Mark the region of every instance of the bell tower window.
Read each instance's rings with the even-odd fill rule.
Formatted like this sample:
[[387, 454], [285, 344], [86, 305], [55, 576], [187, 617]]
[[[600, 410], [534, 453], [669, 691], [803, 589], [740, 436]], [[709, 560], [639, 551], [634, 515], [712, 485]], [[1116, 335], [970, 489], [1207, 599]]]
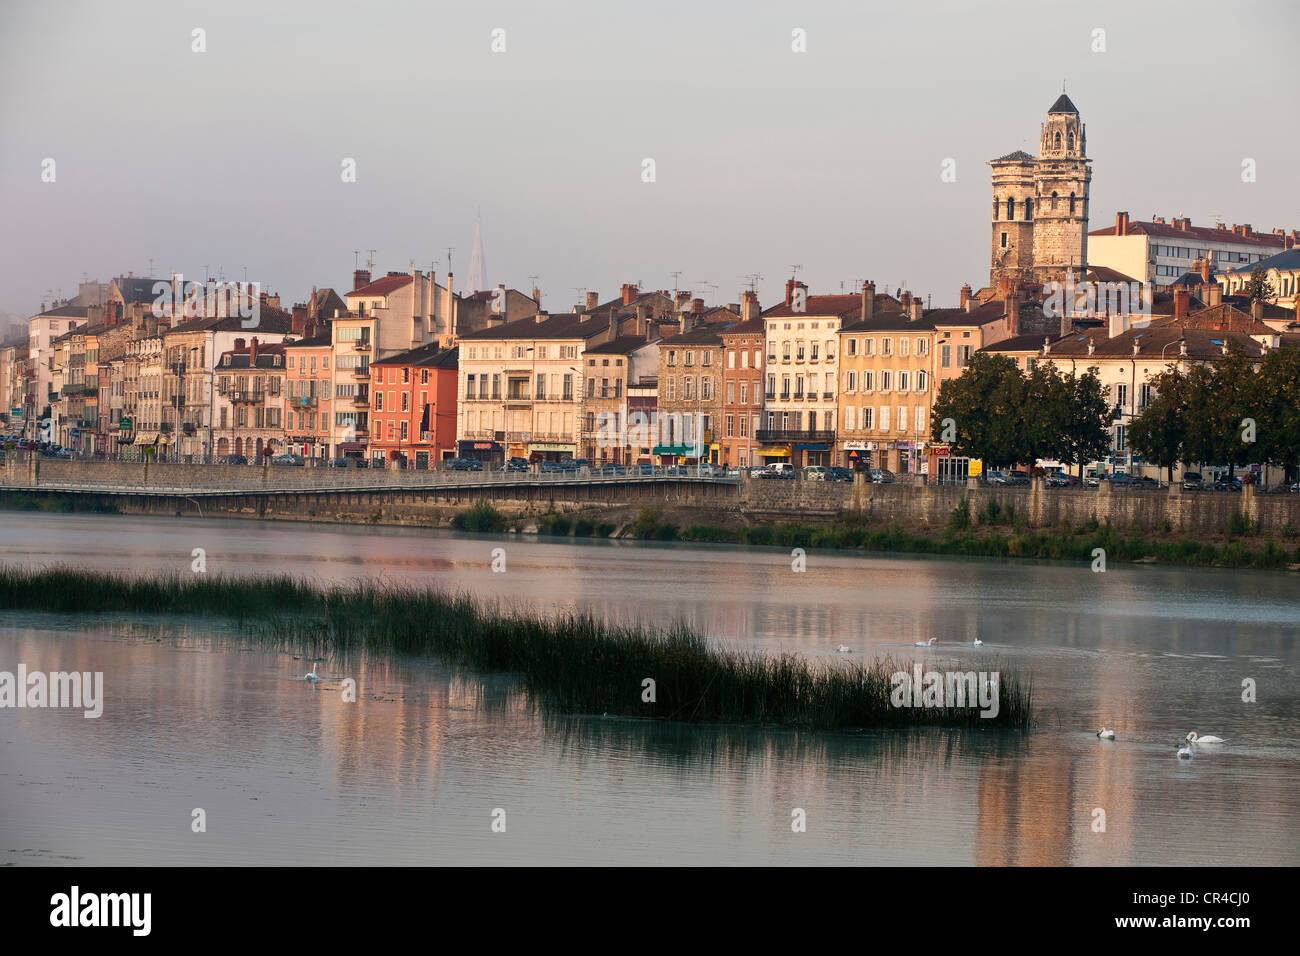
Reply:
[[1006, 219], [1010, 221], [1015, 219], [1014, 210], [1015, 203], [1014, 199], [1008, 198], [1006, 201]]
[[1058, 130], [1055, 134], [1055, 138], [1054, 143], [1057, 150], [1061, 149], [1062, 141], [1061, 135]]

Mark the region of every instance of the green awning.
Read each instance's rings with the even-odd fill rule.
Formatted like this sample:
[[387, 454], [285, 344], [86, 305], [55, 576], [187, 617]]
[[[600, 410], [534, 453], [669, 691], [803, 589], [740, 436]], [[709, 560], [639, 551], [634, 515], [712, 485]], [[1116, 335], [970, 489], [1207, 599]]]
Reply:
[[697, 454], [695, 446], [679, 445], [675, 446], [657, 446], [653, 448], [652, 454], [657, 455], [664, 455], [687, 456]]

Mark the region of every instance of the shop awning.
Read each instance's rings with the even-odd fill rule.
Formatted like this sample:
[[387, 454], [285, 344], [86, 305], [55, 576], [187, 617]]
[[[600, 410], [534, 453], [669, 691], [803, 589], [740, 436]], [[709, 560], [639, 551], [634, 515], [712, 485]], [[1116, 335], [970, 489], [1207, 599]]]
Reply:
[[576, 444], [552, 443], [532, 443], [528, 445], [531, 452], [572, 452], [576, 451]]
[[672, 446], [657, 446], [652, 449], [652, 454], [657, 455], [670, 455], [679, 456], [694, 455], [696, 452], [695, 446], [681, 445], [674, 445]]
[[791, 446], [775, 446], [777, 447], [763, 448], [759, 449], [758, 454], [761, 456], [790, 456], [792, 452]]
[[135, 436], [134, 444], [139, 445], [153, 445], [157, 441], [158, 433], [140, 433]]
[[366, 448], [365, 443], [355, 442], [342, 442], [337, 446], [337, 450], [342, 453], [353, 452], [364, 452]]

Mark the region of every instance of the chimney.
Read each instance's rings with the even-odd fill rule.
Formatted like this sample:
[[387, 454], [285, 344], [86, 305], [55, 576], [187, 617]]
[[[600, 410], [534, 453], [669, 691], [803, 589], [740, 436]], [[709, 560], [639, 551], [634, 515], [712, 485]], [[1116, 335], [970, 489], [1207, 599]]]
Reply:
[[900, 300], [902, 308], [902, 312], [905, 314], [909, 312], [912, 299], [910, 291], [904, 291], [901, 296]]
[[295, 334], [301, 336], [306, 337], [306, 327], [308, 323], [308, 314], [307, 305], [300, 303], [295, 303], [292, 308], [291, 319], [291, 331]]
[[1209, 283], [1207, 305], [1210, 306], [1216, 306], [1221, 304], [1223, 291], [1221, 286], [1216, 280]]
[[1180, 218], [1174, 218], [1173, 223], [1174, 227], [1182, 231], [1186, 231], [1190, 225], [1190, 219], [1185, 217]]
[[1188, 317], [1190, 296], [1189, 292], [1185, 286], [1179, 286], [1174, 291], [1174, 320], [1179, 321], [1184, 320]]
[[1129, 223], [1129, 213], [1126, 211], [1119, 211], [1116, 215], [1115, 235], [1120, 236], [1127, 235]]
[[787, 280], [785, 297], [784, 302], [787, 307], [792, 304], [794, 295], [794, 290], [796, 286], [796, 280], [793, 278]]
[[1257, 322], [1263, 321], [1263, 314], [1264, 302], [1260, 299], [1254, 299], [1251, 304], [1251, 314], [1253, 319]]
[[250, 347], [250, 367], [255, 367], [258, 353], [258, 339], [255, 335], [251, 340]]
[[960, 293], [960, 307], [962, 310], [969, 311], [972, 297], [972, 290], [968, 282], [962, 286]]
[[756, 292], [752, 291], [746, 291], [742, 294], [741, 313], [742, 321], [749, 321], [757, 318], [760, 312], [758, 296]]
[[353, 291], [358, 290], [371, 283], [371, 275], [369, 270], [354, 270]]
[[1209, 258], [1206, 257], [1200, 260], [1200, 272], [1204, 283], [1208, 285], [1211, 280], [1211, 267]]
[[241, 351], [245, 350], [246, 344], [246, 340], [242, 338], [236, 338], [234, 342], [234, 351]]
[[684, 311], [680, 313], [679, 324], [680, 333], [684, 334], [691, 329], [691, 315]]
[[916, 321], [922, 318], [923, 307], [924, 301], [918, 296], [912, 299], [911, 304], [911, 320]]
[[1072, 330], [1072, 321], [1067, 310], [1063, 309], [1060, 316], [1060, 333], [1061, 337], [1068, 336]]
[[624, 283], [622, 287], [622, 301], [624, 305], [631, 304], [632, 300], [638, 295], [638, 287], [633, 284], [628, 284]]
[[596, 291], [586, 291], [586, 311], [593, 311], [599, 306], [599, 293]]
[[871, 319], [874, 315], [874, 304], [875, 288], [873, 280], [864, 283], [862, 295], [862, 312], [861, 319], [866, 320]]
[[698, 315], [702, 315], [705, 310], [703, 298], [696, 298], [692, 299], [692, 312]]
[[682, 311], [690, 298], [690, 293], [687, 291], [679, 291], [674, 292], [674, 311]]
[[636, 307], [635, 323], [632, 332], [630, 333], [639, 337], [646, 335], [648, 324], [648, 308], [645, 304], [641, 304]]
[[1014, 337], [1019, 335], [1020, 292], [1016, 289], [1009, 289], [1005, 300], [1008, 323], [1008, 337]]

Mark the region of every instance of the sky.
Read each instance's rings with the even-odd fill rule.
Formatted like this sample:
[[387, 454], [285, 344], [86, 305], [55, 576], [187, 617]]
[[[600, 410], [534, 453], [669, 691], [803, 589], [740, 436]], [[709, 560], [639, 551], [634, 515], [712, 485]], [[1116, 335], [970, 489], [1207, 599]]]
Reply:
[[[689, 289], [718, 304], [736, 301], [754, 273], [763, 307], [776, 303], [794, 270], [814, 294], [854, 290], [867, 278], [954, 306], [961, 284], [987, 285], [991, 202], [988, 161], [1018, 148], [1037, 154], [1039, 128], [1063, 85], [1081, 113], [1093, 166], [1091, 230], [1113, 224], [1115, 212], [1251, 224], [1258, 230], [1300, 228], [1299, 4], [1286, 0], [1246, 3], [856, 2], [635, 2], [311, 3], [2, 1], [0, 9], [0, 313], [34, 314], [44, 300], [75, 295], [78, 281], [133, 274], [245, 277], [289, 302], [306, 300], [312, 285], [349, 289], [357, 251], [380, 273], [418, 268], [467, 275], [476, 217], [481, 217], [489, 284], [542, 289], [545, 309], [566, 312], [590, 288], [611, 299], [623, 284]], [[1244, 159], [1255, 160], [1255, 182], [1242, 182]], [[347, 160], [355, 161], [355, 182], [343, 181]]]

